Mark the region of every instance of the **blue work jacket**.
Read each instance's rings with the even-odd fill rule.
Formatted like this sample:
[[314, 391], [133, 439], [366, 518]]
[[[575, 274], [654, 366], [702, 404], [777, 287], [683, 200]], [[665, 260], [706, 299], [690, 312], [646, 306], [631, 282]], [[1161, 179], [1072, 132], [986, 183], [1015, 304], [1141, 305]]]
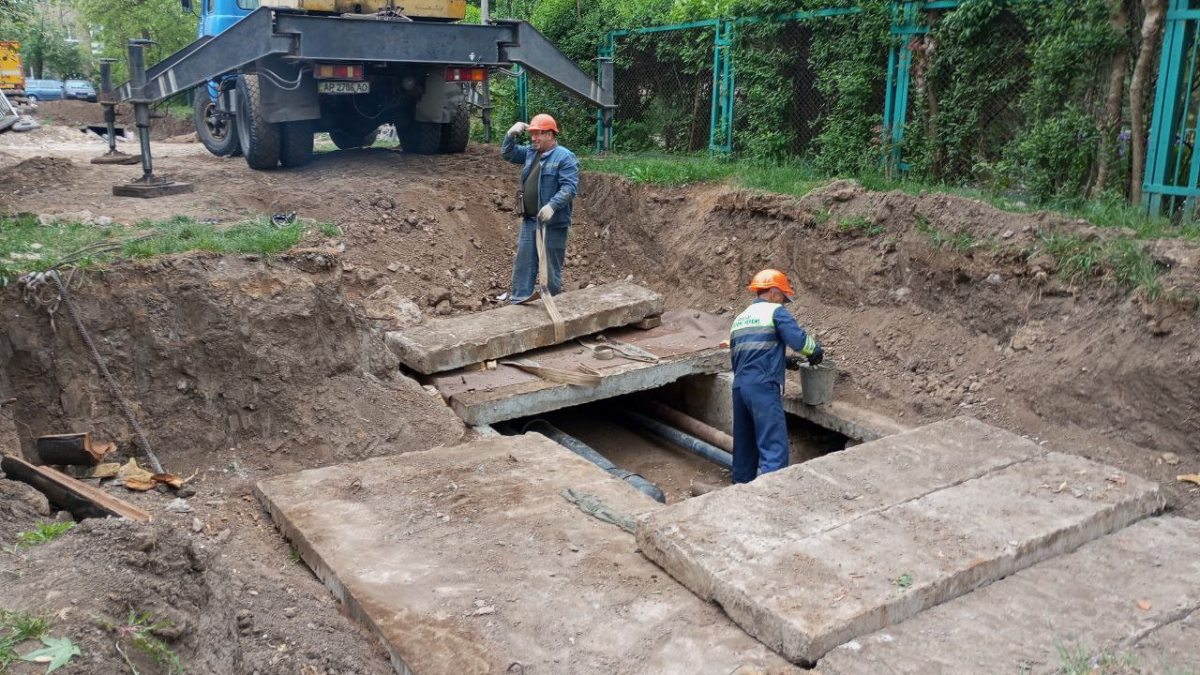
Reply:
[[[568, 227], [572, 221], [573, 201], [578, 191], [579, 167], [577, 158], [571, 151], [560, 145], [556, 145], [541, 162], [537, 204], [539, 209], [548, 204], [555, 210], [554, 215], [547, 224], [547, 227]], [[506, 135], [502, 145], [502, 156], [512, 163], [524, 165], [521, 172], [520, 185], [524, 185], [531, 171], [536, 152], [531, 145], [517, 145], [515, 135]]]

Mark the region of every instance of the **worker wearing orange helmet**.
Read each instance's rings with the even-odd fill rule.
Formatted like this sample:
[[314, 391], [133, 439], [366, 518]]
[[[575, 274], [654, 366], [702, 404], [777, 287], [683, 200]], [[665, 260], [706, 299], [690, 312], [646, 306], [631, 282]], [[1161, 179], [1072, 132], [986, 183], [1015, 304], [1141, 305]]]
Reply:
[[[823, 349], [797, 322], [784, 306], [794, 294], [785, 273], [768, 268], [755, 275], [748, 288], [757, 294], [756, 300], [733, 321], [729, 343], [734, 372], [733, 393], [733, 430], [734, 442], [732, 480], [734, 484], [750, 482], [760, 475], [785, 468], [789, 461], [789, 447], [786, 422], [781, 398], [785, 369], [798, 369], [800, 361], [806, 359], [810, 365], [818, 365], [823, 357]], [[791, 347], [797, 354], [785, 358], [786, 347]]]
[[[557, 144], [558, 125], [549, 114], [537, 114], [527, 124], [518, 121], [507, 132], [502, 145], [502, 156], [510, 162], [523, 164], [518, 195], [518, 208], [523, 217], [514, 261], [510, 302], [519, 303], [529, 298], [535, 289], [539, 266], [537, 243], [538, 229], [542, 230], [546, 254], [548, 292], [554, 296], [562, 291], [562, 273], [574, 199], [578, 189], [579, 163], [573, 152]], [[532, 141], [529, 145], [518, 145], [518, 136], [528, 130]]]

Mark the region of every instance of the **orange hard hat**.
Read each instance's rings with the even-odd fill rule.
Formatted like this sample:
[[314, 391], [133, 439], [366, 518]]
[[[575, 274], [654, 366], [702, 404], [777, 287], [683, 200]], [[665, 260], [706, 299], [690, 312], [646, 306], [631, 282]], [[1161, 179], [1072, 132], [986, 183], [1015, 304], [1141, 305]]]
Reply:
[[794, 293], [785, 274], [779, 270], [773, 269], [765, 269], [756, 274], [748, 287], [750, 291], [761, 292], [773, 288], [777, 288], [785, 294], [790, 299]]
[[534, 116], [527, 127], [527, 131], [551, 131], [557, 134], [559, 130], [554, 118], [547, 114], [542, 113]]

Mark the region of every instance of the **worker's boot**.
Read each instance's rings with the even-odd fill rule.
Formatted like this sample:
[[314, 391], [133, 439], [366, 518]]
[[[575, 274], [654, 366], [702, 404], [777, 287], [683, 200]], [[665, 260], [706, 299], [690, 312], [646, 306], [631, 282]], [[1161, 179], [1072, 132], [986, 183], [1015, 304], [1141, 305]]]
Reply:
[[720, 489], [727, 486], [723, 485], [706, 483], [694, 482], [690, 484], [692, 496], [700, 496]]

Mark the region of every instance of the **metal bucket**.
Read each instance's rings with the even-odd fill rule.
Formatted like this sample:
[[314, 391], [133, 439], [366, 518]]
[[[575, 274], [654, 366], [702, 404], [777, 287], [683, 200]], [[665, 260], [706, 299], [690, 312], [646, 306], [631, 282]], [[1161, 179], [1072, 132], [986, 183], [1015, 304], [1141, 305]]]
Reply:
[[800, 371], [800, 376], [802, 388], [802, 399], [805, 404], [816, 406], [828, 403], [832, 400], [834, 383], [836, 376], [836, 367], [832, 364], [825, 361], [815, 367], [807, 364], [801, 364]]

